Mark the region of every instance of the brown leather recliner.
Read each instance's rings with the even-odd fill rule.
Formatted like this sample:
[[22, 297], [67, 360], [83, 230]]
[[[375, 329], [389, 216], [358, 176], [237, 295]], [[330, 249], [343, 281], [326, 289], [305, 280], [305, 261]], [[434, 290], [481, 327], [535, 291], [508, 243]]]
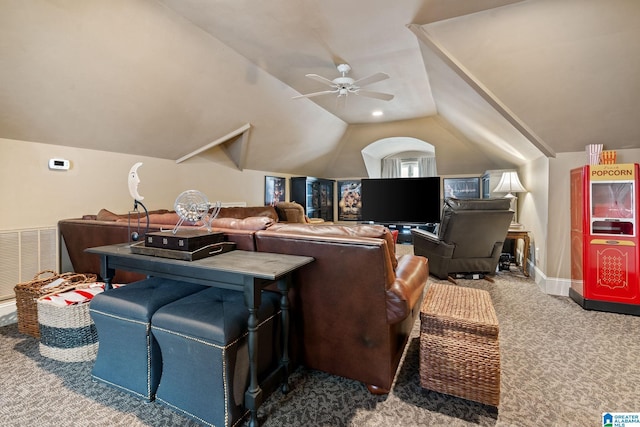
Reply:
[[505, 198], [485, 199], [463, 199], [447, 198], [443, 206], [441, 220], [437, 235], [420, 229], [412, 229], [414, 253], [428, 258], [430, 273], [441, 279], [447, 279], [450, 275], [458, 273], [467, 274], [494, 274], [498, 264], [504, 241], [514, 214], [510, 209], [510, 199]]
[[377, 225], [346, 226], [319, 224], [277, 224], [255, 233], [257, 251], [310, 256], [315, 260], [294, 273], [294, 286], [290, 295], [292, 302], [292, 341], [297, 344], [293, 350], [306, 367], [364, 382], [372, 393], [386, 394], [391, 387], [404, 349], [418, 314], [428, 274], [427, 259], [407, 254], [396, 260], [393, 240], [388, 229]]

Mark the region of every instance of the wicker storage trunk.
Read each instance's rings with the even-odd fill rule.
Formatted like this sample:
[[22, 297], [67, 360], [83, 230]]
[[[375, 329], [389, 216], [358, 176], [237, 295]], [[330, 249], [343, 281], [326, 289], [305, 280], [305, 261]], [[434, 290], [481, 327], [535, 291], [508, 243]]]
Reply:
[[498, 334], [499, 330], [497, 317], [488, 291], [451, 285], [431, 284], [426, 293], [421, 310], [420, 355], [420, 381], [422, 387], [435, 391], [498, 407], [500, 398], [500, 358]]
[[97, 277], [95, 274], [88, 274], [66, 273], [59, 274], [52, 270], [44, 270], [39, 273], [30, 281], [17, 284], [14, 288], [16, 300], [18, 323], [18, 331], [36, 338], [40, 337], [37, 302], [38, 298], [47, 294], [72, 289], [77, 285], [96, 281]]

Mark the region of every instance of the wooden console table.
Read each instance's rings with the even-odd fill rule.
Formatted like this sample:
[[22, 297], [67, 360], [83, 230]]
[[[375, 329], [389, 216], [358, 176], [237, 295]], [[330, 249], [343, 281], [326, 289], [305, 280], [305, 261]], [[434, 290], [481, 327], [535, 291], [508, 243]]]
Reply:
[[522, 239], [524, 242], [524, 249], [522, 265], [523, 274], [528, 277], [529, 276], [528, 269], [528, 261], [530, 242], [529, 232], [522, 230], [508, 230], [506, 238], [511, 239], [517, 240]]
[[136, 272], [151, 276], [235, 290], [243, 292], [245, 304], [249, 312], [248, 329], [248, 344], [250, 371], [250, 382], [245, 394], [245, 405], [251, 412], [250, 427], [258, 426], [257, 411], [263, 399], [262, 393], [257, 374], [258, 350], [258, 322], [257, 314], [261, 303], [261, 291], [268, 285], [275, 282], [281, 295], [283, 351], [280, 369], [272, 375], [283, 375], [282, 390], [288, 393], [288, 376], [289, 370], [288, 341], [289, 333], [288, 292], [290, 285], [292, 272], [314, 260], [312, 257], [236, 250], [218, 255], [194, 261], [186, 261], [131, 253], [130, 244], [117, 244], [87, 249], [86, 251], [101, 256], [101, 276], [105, 281], [105, 289], [109, 289], [116, 270], [122, 270]]

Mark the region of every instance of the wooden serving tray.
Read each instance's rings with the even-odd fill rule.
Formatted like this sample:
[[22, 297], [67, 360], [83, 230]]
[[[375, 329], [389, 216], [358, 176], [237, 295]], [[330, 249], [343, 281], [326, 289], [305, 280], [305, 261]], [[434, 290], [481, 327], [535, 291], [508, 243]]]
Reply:
[[220, 254], [234, 250], [236, 245], [235, 242], [221, 242], [208, 245], [193, 251], [188, 251], [168, 249], [153, 247], [149, 247], [145, 246], [145, 242], [138, 242], [130, 246], [132, 253], [137, 254], [148, 255], [179, 260], [192, 261]]

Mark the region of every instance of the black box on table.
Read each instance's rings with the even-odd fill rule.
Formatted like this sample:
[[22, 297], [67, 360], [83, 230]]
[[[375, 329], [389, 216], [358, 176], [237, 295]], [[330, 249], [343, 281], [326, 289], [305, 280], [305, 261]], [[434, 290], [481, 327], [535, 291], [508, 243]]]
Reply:
[[173, 231], [164, 231], [148, 233], [145, 238], [145, 246], [159, 248], [186, 251], [191, 252], [209, 245], [224, 241], [224, 234], [221, 232], [210, 232], [206, 230], [186, 230], [178, 230], [174, 235]]

